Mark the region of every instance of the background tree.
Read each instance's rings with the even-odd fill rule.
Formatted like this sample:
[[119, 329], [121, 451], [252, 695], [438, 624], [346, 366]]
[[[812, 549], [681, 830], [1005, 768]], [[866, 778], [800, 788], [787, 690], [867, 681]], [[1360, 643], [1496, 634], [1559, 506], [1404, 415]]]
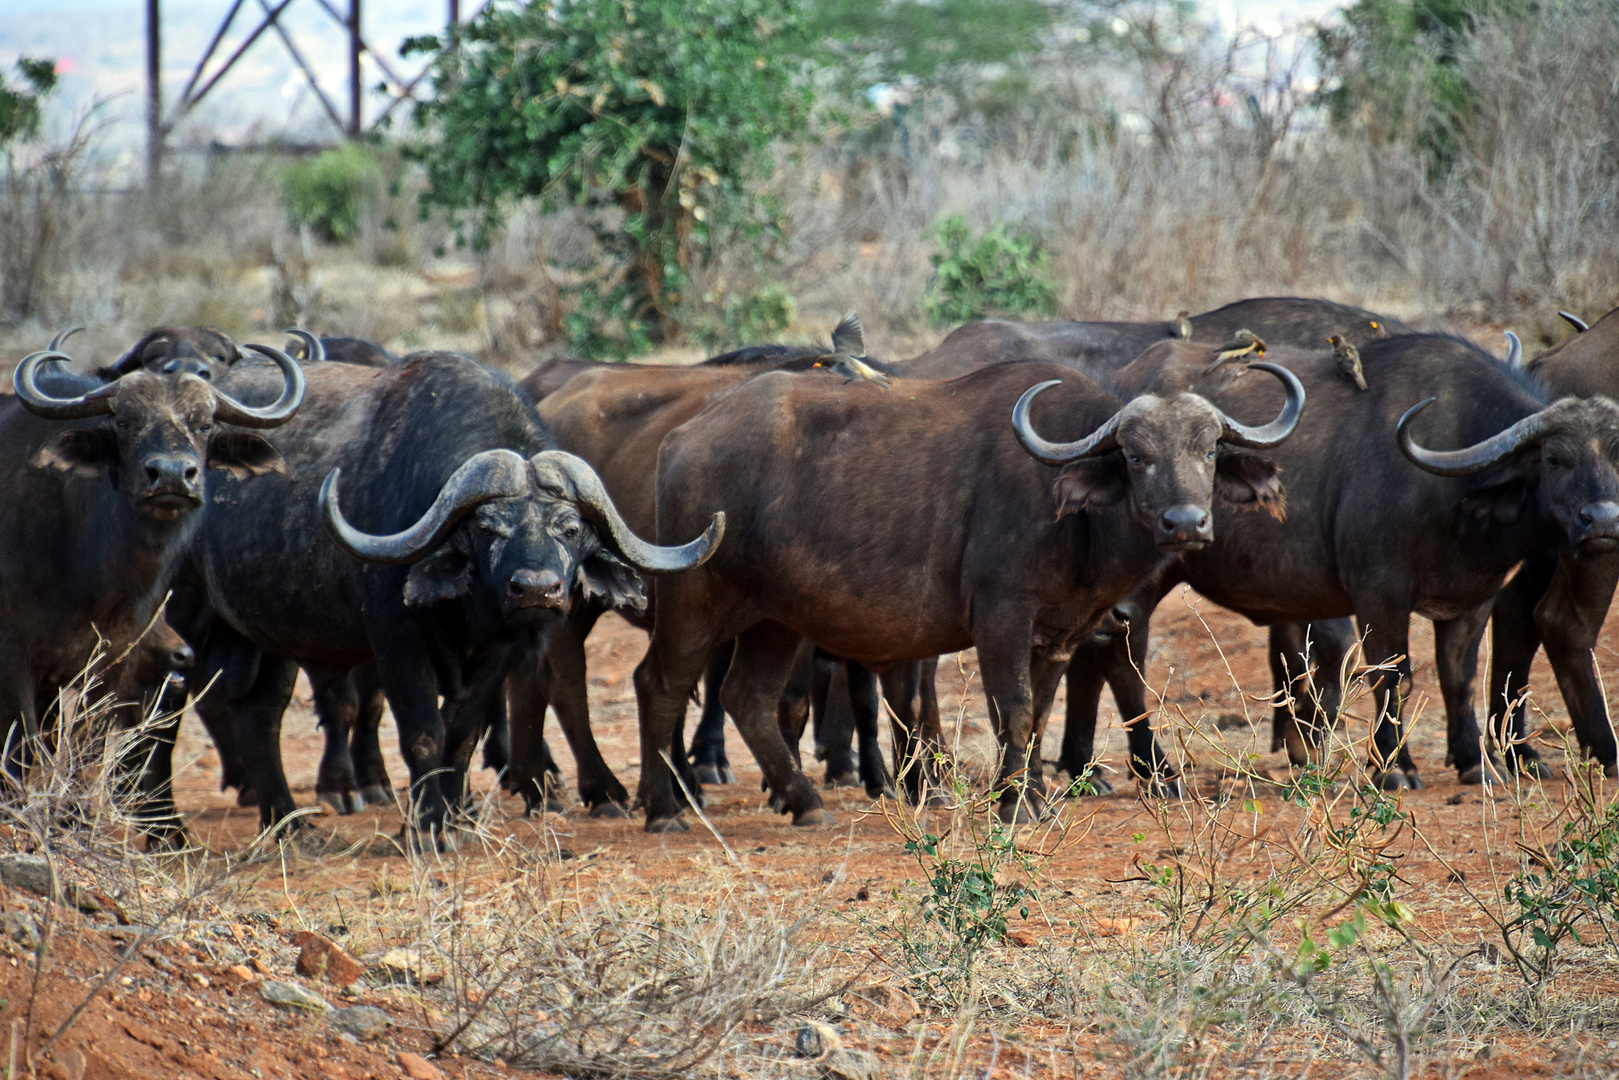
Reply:
[[753, 183], [769, 171], [768, 147], [801, 134], [814, 97], [803, 72], [806, 38], [799, 0], [533, 0], [519, 7], [487, 7], [436, 60], [436, 97], [416, 113], [428, 137], [416, 151], [428, 170], [427, 204], [446, 207], [475, 246], [488, 238], [514, 199], [537, 199], [551, 208], [565, 199], [590, 208], [604, 265], [577, 285], [579, 305], [568, 321], [573, 346], [594, 353], [627, 354], [674, 337], [690, 267], [717, 241], [756, 240], [778, 227], [778, 214]]

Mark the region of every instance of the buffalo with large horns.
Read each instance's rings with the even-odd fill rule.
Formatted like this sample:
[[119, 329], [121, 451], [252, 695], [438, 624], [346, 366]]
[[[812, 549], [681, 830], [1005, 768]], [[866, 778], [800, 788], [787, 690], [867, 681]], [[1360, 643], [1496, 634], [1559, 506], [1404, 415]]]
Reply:
[[[279, 765], [279, 725], [300, 663], [315, 677], [335, 681], [372, 660], [394, 715], [410, 774], [416, 826], [436, 832], [464, 795], [465, 775], [475, 743], [502, 709], [501, 687], [513, 666], [563, 614], [578, 592], [631, 606], [641, 603], [645, 587], [638, 573], [669, 573], [700, 564], [719, 543], [724, 521], [706, 522], [697, 539], [669, 548], [646, 543], [629, 530], [588, 464], [557, 449], [531, 404], [505, 379], [456, 354], [423, 352], [385, 369], [312, 365], [306, 409], [284, 435], [289, 471], [248, 500], [227, 489], [216, 496], [199, 550], [209, 606], [252, 648], [250, 670], [232, 671], [231, 731], [268, 828], [294, 807]], [[238, 366], [220, 385], [248, 396], [265, 393], [263, 373]]]
[[190, 373], [137, 373], [110, 383], [40, 369], [68, 359], [48, 350], [29, 355], [14, 371], [15, 397], [0, 402], [0, 460], [7, 462], [5, 498], [0, 499], [0, 707], [10, 749], [17, 750], [19, 733], [35, 736], [59, 689], [75, 678], [103, 643], [113, 656], [127, 649], [152, 625], [180, 561], [201, 524], [204, 501], [225, 476], [251, 501], [250, 478], [285, 472], [285, 460], [265, 439], [249, 430], [282, 427], [296, 414], [304, 395], [304, 376], [294, 360], [268, 346], [249, 346], [275, 361], [266, 405], [253, 407]]
[[[648, 653], [635, 672], [644, 762], [640, 792], [649, 831], [683, 827], [670, 771], [659, 759], [716, 642], [735, 636], [735, 653], [721, 693], [779, 802], [800, 825], [830, 821], [812, 784], [800, 773], [775, 725], [775, 709], [802, 637], [874, 669], [976, 645], [1001, 749], [1002, 816], [1025, 816], [1043, 805], [1038, 736], [1067, 658], [1112, 604], [1167, 554], [1207, 545], [1215, 496], [1261, 506], [1282, 496], [1273, 466], [1243, 447], [1265, 448], [1286, 439], [1303, 408], [1304, 390], [1285, 370], [1273, 369], [1288, 391], [1278, 419], [1259, 428], [1238, 424], [1197, 395], [1147, 396], [1124, 403], [1073, 371], [1047, 364], [1005, 364], [948, 382], [914, 382], [901, 392], [779, 373], [758, 376], [666, 436], [659, 455], [657, 525], [660, 537], [672, 537], [711, 512], [726, 512], [733, 536], [703, 569], [654, 583], [657, 619]], [[894, 732], [901, 763], [918, 760], [910, 733]], [[1054, 442], [1034, 434], [1034, 425], [1047, 432], [1083, 436]]]

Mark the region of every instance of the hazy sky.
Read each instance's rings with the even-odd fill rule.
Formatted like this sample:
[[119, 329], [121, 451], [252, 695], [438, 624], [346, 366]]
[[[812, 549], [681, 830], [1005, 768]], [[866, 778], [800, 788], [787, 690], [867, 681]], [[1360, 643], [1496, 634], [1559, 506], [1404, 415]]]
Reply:
[[[103, 112], [115, 122], [107, 142], [127, 161], [139, 152], [144, 111], [145, 29], [143, 0], [0, 0], [0, 65], [8, 69], [20, 54], [57, 57], [63, 76], [63, 100], [80, 109], [99, 96], [112, 99]], [[192, 130], [231, 140], [276, 134], [324, 136], [331, 130], [287, 50], [271, 31], [259, 38], [217, 90], [191, 115]], [[227, 0], [163, 0], [164, 91], [168, 103], [176, 98], [230, 4]], [[346, 45], [344, 31], [316, 0], [292, 0], [282, 20], [340, 111], [346, 110]], [[364, 36], [401, 78], [408, 78], [422, 67], [422, 59], [401, 60], [396, 51], [404, 37], [440, 30], [446, 15], [446, 0], [364, 0]], [[1246, 23], [1272, 33], [1339, 8], [1343, 0], [1202, 0], [1203, 9], [1228, 29]], [[275, 0], [246, 0], [217, 56], [227, 56]], [[368, 90], [382, 79], [374, 60], [365, 58], [365, 83]], [[384, 99], [368, 94], [366, 115], [373, 116]], [[464, 16], [477, 8], [482, 0], [461, 0]], [[349, 0], [326, 0], [333, 9], [346, 13]]]

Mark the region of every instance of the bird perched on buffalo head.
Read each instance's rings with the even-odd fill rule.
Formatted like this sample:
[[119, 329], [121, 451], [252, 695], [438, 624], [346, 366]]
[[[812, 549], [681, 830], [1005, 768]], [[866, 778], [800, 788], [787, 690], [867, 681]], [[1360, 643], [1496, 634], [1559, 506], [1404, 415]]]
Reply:
[[866, 362], [862, 323], [856, 313], [850, 313], [843, 318], [834, 330], [832, 336], [832, 353], [817, 360], [813, 366], [819, 368], [828, 368], [845, 376], [845, 382], [859, 379], [871, 382], [885, 390], [891, 389], [892, 381], [891, 377]]
[[1364, 391], [1368, 389], [1368, 384], [1365, 378], [1361, 358], [1357, 349], [1340, 335], [1334, 334], [1327, 339], [1333, 347], [1335, 362], [1340, 373], [1355, 383], [1359, 390]]

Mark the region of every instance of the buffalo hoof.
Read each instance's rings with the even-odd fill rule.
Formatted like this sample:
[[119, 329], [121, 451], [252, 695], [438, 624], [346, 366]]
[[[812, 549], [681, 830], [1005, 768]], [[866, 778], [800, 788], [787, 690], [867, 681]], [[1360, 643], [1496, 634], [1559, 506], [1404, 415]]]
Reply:
[[316, 791], [317, 800], [332, 809], [334, 813], [343, 816], [352, 814], [364, 807], [363, 799], [358, 792], [350, 791], [327, 791]]
[[726, 785], [735, 783], [735, 775], [727, 765], [719, 764], [700, 764], [695, 766], [694, 773], [697, 782], [702, 785]]
[[1420, 790], [1425, 788], [1425, 783], [1422, 779], [1417, 769], [1413, 767], [1403, 771], [1406, 778], [1408, 785], [1411, 790]]
[[816, 807], [794, 814], [793, 827], [806, 828], [834, 826], [838, 823], [835, 816], [822, 807]]
[[244, 786], [238, 790], [236, 804], [238, 808], [256, 808], [259, 804], [259, 798], [255, 789], [250, 786]]
[[1603, 776], [1607, 779], [1619, 779], [1619, 764], [1609, 764], [1603, 767]]
[[891, 783], [885, 783], [879, 796], [871, 796], [878, 799], [878, 797], [898, 800], [899, 796], [896, 787]]
[[390, 788], [382, 784], [373, 784], [361, 788], [358, 793], [361, 806], [371, 805], [376, 806], [385, 805], [392, 805], [394, 801], [393, 793]]
[[1140, 780], [1141, 793], [1146, 797], [1156, 799], [1181, 799], [1186, 795], [1180, 776], [1155, 776]]
[[1458, 771], [1458, 782], [1464, 785], [1478, 785], [1485, 784], [1489, 779], [1482, 763]]
[[837, 788], [860, 787], [864, 786], [862, 781], [857, 772], [851, 770], [835, 775], [829, 772], [824, 783], [827, 788]]
[[650, 818], [645, 825], [645, 831], [658, 834], [690, 831], [691, 827], [679, 813], [671, 817]]
[[592, 806], [589, 811], [588, 816], [594, 819], [623, 819], [629, 816], [627, 811], [621, 806], [615, 802], [607, 801]]
[[1538, 757], [1520, 753], [1513, 761], [1514, 771], [1521, 777], [1533, 780], [1545, 781], [1553, 778], [1554, 774], [1551, 768], [1542, 760]]
[[1391, 769], [1384, 771], [1374, 771], [1372, 778], [1374, 784], [1383, 791], [1392, 791], [1409, 789], [1411, 785], [1407, 775], [1398, 769]]
[[772, 793], [767, 804], [772, 813], [781, 814], [786, 813], [788, 808], [785, 798], [779, 794]]

